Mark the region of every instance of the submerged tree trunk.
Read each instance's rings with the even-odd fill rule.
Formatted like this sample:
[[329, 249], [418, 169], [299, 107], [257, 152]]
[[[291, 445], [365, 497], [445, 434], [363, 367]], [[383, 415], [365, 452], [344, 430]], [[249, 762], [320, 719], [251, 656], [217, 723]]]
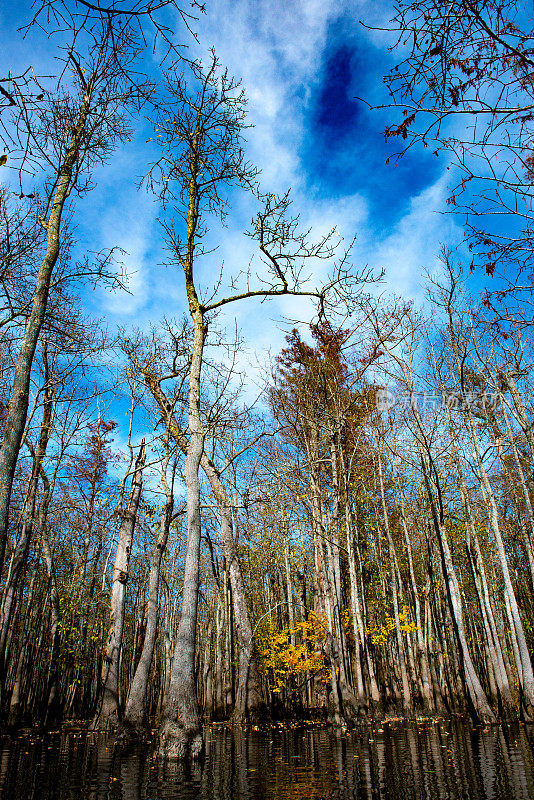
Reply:
[[[193, 336], [189, 372], [188, 403], [188, 420], [189, 436], [186, 447], [185, 477], [187, 496], [187, 535], [181, 611], [171, 670], [158, 737], [160, 755], [173, 758], [199, 758], [203, 751], [203, 738], [196, 682], [196, 645], [200, 558], [201, 526], [199, 469], [204, 449], [204, 433], [201, 416], [201, 376], [207, 329], [204, 311], [196, 291], [194, 272], [196, 238], [199, 221], [199, 178], [201, 167], [200, 141], [202, 136], [201, 123], [201, 112], [199, 109], [192, 138], [187, 189], [187, 238], [184, 257], [180, 256], [183, 267], [189, 311], [193, 326]], [[168, 429], [174, 434], [172, 425], [168, 423]]]
[[261, 685], [254, 645], [252, 628], [247, 606], [245, 589], [234, 536], [232, 528], [232, 511], [223, 485], [211, 464], [206, 473], [213, 476], [211, 483], [218, 498], [221, 517], [221, 542], [227, 566], [232, 594], [233, 609], [237, 632], [239, 665], [238, 682], [232, 719], [236, 723], [244, 721], [258, 721], [266, 715], [266, 710]]
[[[220, 517], [220, 538], [232, 588], [233, 604], [239, 650], [239, 676], [233, 720], [239, 722], [245, 719], [256, 720], [266, 713], [256, 655], [254, 650], [253, 633], [247, 606], [246, 593], [233, 530], [233, 519], [231, 502], [219, 472], [211, 458], [203, 451], [200, 464], [210, 484], [213, 493], [217, 501]], [[172, 408], [158, 382], [150, 375], [145, 375], [146, 382], [163, 415], [171, 435], [183, 452], [187, 453], [187, 439], [180, 429], [172, 412]]]
[[421, 469], [440, 554], [441, 565], [446, 589], [446, 593], [454, 634], [454, 638], [459, 652], [464, 681], [473, 716], [477, 719], [486, 722], [493, 722], [496, 718], [487, 698], [473, 664], [466, 637], [460, 587], [448, 542], [445, 526], [443, 500], [439, 474], [431, 452], [431, 448], [418, 407], [414, 389], [413, 374], [410, 364], [394, 352], [387, 343], [383, 342], [382, 346], [401, 369], [414, 423], [414, 432], [420, 456]]
[[[20, 651], [17, 663], [14, 682], [9, 705], [8, 720], [8, 724], [12, 726], [18, 725], [24, 712], [28, 708], [27, 704], [27, 697], [28, 693], [24, 691], [24, 685], [28, 680], [28, 671], [27, 667], [28, 657], [28, 653], [30, 649], [30, 636], [25, 636]], [[35, 566], [33, 572], [27, 594], [27, 603], [24, 623], [28, 630], [33, 630], [40, 609], [39, 604], [34, 602], [34, 595], [37, 576], [37, 566]]]
[[495, 714], [491, 708], [474, 667], [466, 639], [460, 589], [443, 523], [443, 514], [439, 497], [437, 503], [433, 492], [428, 474], [429, 470], [422, 453], [422, 467], [434, 524], [441, 556], [442, 566], [454, 631], [461, 659], [467, 691], [475, 718], [485, 722], [495, 722]]
[[407, 556], [411, 590], [413, 597], [415, 613], [417, 652], [417, 658], [419, 669], [417, 677], [420, 688], [422, 702], [424, 711], [433, 712], [436, 706], [431, 679], [429, 659], [429, 654], [426, 646], [422, 623], [420, 602], [413, 562], [412, 547], [408, 531], [405, 505], [402, 487], [399, 487], [400, 513], [400, 519], [403, 532]]
[[189, 379], [189, 405], [188, 414], [190, 435], [186, 454], [185, 477], [187, 493], [187, 525], [188, 529], [181, 612], [169, 684], [159, 732], [159, 755], [172, 758], [200, 757], [203, 750], [203, 739], [196, 683], [196, 636], [198, 601], [201, 527], [199, 470], [204, 446], [204, 435], [200, 413], [200, 379], [206, 330], [202, 312], [194, 288], [188, 284], [190, 307], [194, 325], [194, 338]]
[[356, 678], [356, 694], [358, 706], [358, 715], [363, 716], [367, 711], [369, 705], [365, 689], [363, 670], [363, 660], [366, 648], [365, 631], [359, 595], [356, 561], [354, 550], [356, 546], [352, 521], [348, 508], [346, 514], [347, 548], [348, 554], [351, 609], [355, 650], [354, 663]]
[[119, 722], [120, 712], [119, 702], [120, 660], [122, 649], [126, 593], [126, 585], [128, 581], [131, 548], [142, 489], [142, 472], [145, 460], [145, 445], [143, 441], [136, 463], [128, 507], [122, 511], [119, 529], [117, 549], [114, 566], [111, 595], [110, 625], [102, 668], [101, 683], [101, 703], [92, 725], [93, 729], [105, 729], [113, 727]]
[[338, 662], [336, 668], [337, 688], [340, 696], [343, 714], [345, 718], [350, 719], [358, 714], [360, 706], [350, 684], [345, 631], [341, 619], [342, 597], [340, 553], [340, 498], [341, 494], [340, 479], [340, 460], [338, 456], [338, 442], [339, 436], [337, 431], [330, 435], [330, 458], [332, 474], [332, 502], [331, 537], [326, 543], [333, 607], [333, 616], [335, 636], [337, 643]]
[[489, 507], [490, 524], [495, 540], [504, 582], [505, 593], [507, 597], [506, 606], [510, 624], [514, 630], [518, 646], [519, 658], [517, 668], [520, 678], [521, 694], [525, 713], [528, 719], [534, 720], [534, 674], [520, 613], [511, 578], [499, 523], [498, 510], [494, 493], [482, 460], [478, 438], [470, 411], [466, 413], [473, 452], [480, 479]]
[[398, 580], [398, 565], [396, 551], [390, 529], [388, 510], [386, 505], [382, 463], [380, 453], [377, 455], [380, 492], [386, 537], [389, 545], [392, 580], [392, 590], [395, 626], [398, 652], [398, 657], [401, 676], [402, 696], [404, 711], [408, 713], [412, 710], [412, 700], [406, 664], [406, 655], [399, 618], [399, 604], [400, 584]]
[[162, 558], [167, 544], [173, 513], [173, 497], [162, 470], [163, 483], [166, 496], [166, 502], [164, 511], [162, 515], [159, 534], [152, 554], [149, 575], [149, 582], [145, 634], [140, 658], [129, 690], [123, 722], [128, 727], [139, 728], [146, 724], [146, 700], [149, 676], [152, 663], [157, 633], [158, 617], [158, 598]]
[[60, 718], [59, 677], [59, 653], [60, 637], [59, 633], [60, 615], [60, 603], [56, 577], [51, 549], [47, 531], [43, 531], [42, 538], [42, 544], [43, 556], [46, 564], [49, 580], [49, 588], [51, 607], [50, 654], [48, 672], [46, 699], [46, 707], [44, 715], [44, 722], [45, 728], [56, 725]]
[[[465, 516], [466, 532], [466, 549], [479, 603], [486, 642], [487, 653], [495, 685], [501, 716], [505, 719], [510, 719], [514, 717], [512, 698], [500, 642], [497, 633], [487, 585], [484, 563], [474, 522], [474, 518], [464, 473], [457, 448], [453, 437], [452, 442], [452, 460], [456, 467], [459, 488]], [[453, 431], [450, 409], [447, 413], [449, 426], [452, 437]]]

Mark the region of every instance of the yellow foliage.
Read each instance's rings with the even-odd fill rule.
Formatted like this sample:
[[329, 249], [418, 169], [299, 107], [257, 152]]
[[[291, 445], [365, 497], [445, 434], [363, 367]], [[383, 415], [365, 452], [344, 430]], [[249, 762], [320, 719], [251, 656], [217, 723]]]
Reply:
[[351, 629], [352, 623], [352, 616], [350, 611], [347, 607], [347, 609], [342, 610], [340, 616], [342, 624], [347, 631]]
[[324, 670], [324, 657], [322, 651], [326, 630], [324, 622], [311, 613], [308, 619], [297, 622], [291, 630], [289, 625], [279, 630], [275, 620], [271, 617], [265, 617], [261, 622], [256, 633], [260, 658], [260, 670], [266, 675], [271, 692], [279, 693], [291, 676], [297, 676], [305, 672], [320, 673]]
[[[384, 623], [378, 623], [366, 629], [366, 633], [370, 637], [373, 644], [380, 646], [385, 645], [388, 639], [390, 634], [394, 631], [396, 626], [394, 617], [386, 613]], [[405, 635], [417, 630], [417, 626], [409, 619], [409, 608], [405, 604], [399, 614], [400, 632]]]

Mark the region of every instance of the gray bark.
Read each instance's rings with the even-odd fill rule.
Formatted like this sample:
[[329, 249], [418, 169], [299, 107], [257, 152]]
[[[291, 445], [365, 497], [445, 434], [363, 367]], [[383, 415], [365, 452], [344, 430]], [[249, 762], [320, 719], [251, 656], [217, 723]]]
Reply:
[[233, 528], [233, 519], [231, 503], [219, 473], [213, 462], [207, 455], [203, 454], [201, 464], [218, 503], [221, 522], [220, 537], [230, 582], [239, 651], [239, 670], [237, 690], [232, 718], [235, 723], [247, 719], [256, 721], [265, 714], [265, 708], [256, 656], [254, 650], [253, 633], [247, 606], [246, 595]]
[[355, 554], [354, 553], [355, 543], [352, 523], [347, 510], [347, 545], [349, 568], [349, 579], [351, 599], [351, 609], [355, 648], [354, 664], [356, 681], [356, 694], [358, 705], [358, 714], [363, 715], [368, 710], [368, 702], [366, 694], [363, 673], [363, 657], [366, 647], [364, 626], [358, 589], [358, 581]]
[[435, 703], [431, 680], [429, 659], [422, 624], [420, 602], [413, 561], [412, 548], [408, 531], [405, 506], [402, 488], [399, 488], [399, 492], [401, 519], [401, 524], [403, 531], [406, 548], [412, 593], [414, 604], [416, 628], [417, 655], [420, 668], [418, 678], [424, 710], [431, 712], [435, 711]]
[[[457, 470], [459, 487], [466, 520], [466, 547], [479, 603], [486, 640], [486, 647], [497, 692], [497, 697], [503, 718], [510, 718], [514, 716], [512, 698], [502, 650], [498, 636], [488, 589], [484, 563], [477, 534], [468, 491], [457, 448], [453, 443], [452, 452], [452, 457]], [[452, 422], [449, 410], [448, 419], [452, 437]]]
[[440, 485], [436, 466], [433, 460], [414, 393], [413, 375], [410, 366], [392, 351], [387, 344], [383, 343], [384, 348], [402, 370], [405, 387], [408, 393], [415, 426], [414, 431], [420, 454], [423, 477], [439, 548], [443, 573], [447, 592], [448, 603], [456, 641], [460, 655], [464, 678], [468, 696], [471, 702], [473, 715], [478, 719], [485, 721], [495, 721], [495, 715], [489, 703], [474, 667], [467, 642], [465, 631], [460, 589], [446, 535]]
[[388, 512], [385, 499], [385, 493], [381, 457], [378, 453], [378, 470], [380, 491], [385, 530], [390, 552], [390, 558], [392, 574], [392, 591], [395, 625], [401, 680], [403, 707], [405, 712], [409, 713], [412, 708], [412, 700], [406, 662], [406, 654], [400, 626], [399, 613], [399, 599], [400, 585], [398, 581], [398, 566], [396, 552], [390, 529]]
[[521, 679], [522, 698], [526, 714], [530, 719], [534, 719], [534, 674], [520, 613], [510, 575], [504, 544], [500, 530], [497, 506], [494, 493], [482, 460], [478, 439], [471, 414], [469, 409], [466, 414], [474, 454], [479, 475], [489, 508], [489, 514], [491, 527], [495, 540], [504, 582], [505, 592], [507, 596], [506, 606], [510, 624], [515, 632], [518, 648], [519, 659], [517, 666]]
[[173, 512], [173, 496], [165, 484], [166, 500], [164, 512], [161, 519], [159, 535], [151, 559], [149, 577], [148, 599], [146, 615], [146, 629], [140, 658], [130, 688], [123, 721], [126, 726], [140, 727], [146, 723], [146, 700], [149, 676], [152, 663], [157, 632], [158, 616], [158, 597], [162, 557], [167, 544]]
[[434, 496], [429, 478], [429, 469], [422, 454], [423, 473], [441, 556], [442, 567], [453, 625], [463, 668], [466, 686], [475, 717], [485, 722], [495, 722], [495, 715], [489, 704], [473, 664], [466, 639], [462, 606], [460, 589], [442, 519], [441, 509]]
[[119, 721], [120, 712], [119, 695], [120, 673], [120, 661], [122, 650], [126, 593], [126, 586], [128, 579], [131, 548], [142, 489], [142, 472], [145, 460], [145, 445], [143, 441], [136, 461], [128, 507], [122, 511], [112, 581], [110, 611], [110, 625], [102, 667], [101, 682], [101, 704], [93, 722], [93, 729], [106, 729], [115, 726]]
[[61, 223], [65, 203], [72, 189], [76, 174], [75, 167], [83, 141], [91, 100], [91, 82], [89, 82], [80, 104], [77, 120], [66, 148], [64, 159], [58, 170], [58, 180], [46, 226], [47, 242], [45, 255], [38, 271], [32, 303], [15, 368], [11, 398], [8, 407], [2, 442], [0, 446], [0, 575], [3, 568], [8, 531], [8, 516], [14, 475], [19, 453], [22, 443], [28, 410], [30, 379], [34, 357], [42, 325], [45, 318], [52, 275], [59, 256]]
[[199, 470], [204, 447], [204, 435], [200, 413], [200, 380], [206, 327], [193, 284], [186, 274], [189, 302], [194, 325], [194, 337], [189, 378], [189, 402], [188, 415], [190, 435], [186, 453], [185, 476], [187, 495], [187, 538], [181, 611], [169, 685], [163, 711], [163, 716], [159, 732], [159, 754], [169, 758], [199, 758], [203, 750], [203, 739], [196, 685], [196, 634], [198, 603], [201, 526]]
[[[212, 459], [203, 451], [200, 464], [210, 484], [213, 493], [217, 501], [220, 515], [220, 538], [231, 584], [234, 612], [239, 648], [239, 672], [236, 699], [233, 720], [238, 722], [245, 718], [256, 719], [265, 713], [265, 707], [254, 647], [252, 627], [246, 601], [246, 594], [233, 529], [233, 519], [231, 502], [219, 472]], [[187, 452], [187, 439], [177, 425], [170, 405], [158, 381], [152, 376], [146, 375], [145, 380], [162, 413], [170, 433], [183, 452]]]
[[[533, 550], [534, 522], [534, 512], [531, 501], [528, 483], [521, 461], [514, 434], [507, 414], [503, 404], [501, 403], [502, 411], [506, 426], [508, 438], [511, 444], [517, 471], [519, 478], [523, 497], [525, 505], [525, 515], [527, 525], [522, 524], [522, 531], [530, 569], [532, 585], [534, 591], [534, 554]], [[502, 448], [499, 446], [499, 455], [501, 456]], [[513, 490], [512, 480], [510, 480], [510, 488]], [[501, 458], [504, 468], [505, 464], [503, 457]]]

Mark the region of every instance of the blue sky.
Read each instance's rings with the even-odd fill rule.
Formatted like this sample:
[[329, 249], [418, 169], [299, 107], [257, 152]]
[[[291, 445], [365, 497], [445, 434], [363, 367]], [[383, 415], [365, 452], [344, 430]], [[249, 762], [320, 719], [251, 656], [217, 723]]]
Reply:
[[[392, 63], [385, 35], [367, 31], [359, 22], [363, 17], [368, 23], [383, 22], [390, 10], [390, 2], [298, 2], [290, 3], [242, 0], [231, 3], [213, 0], [199, 26], [201, 46], [214, 45], [220, 57], [233, 73], [242, 77], [249, 99], [250, 118], [255, 126], [249, 133], [250, 156], [262, 168], [264, 188], [275, 191], [292, 186], [296, 208], [301, 212], [302, 218], [322, 231], [335, 224], [347, 240], [358, 236], [353, 258], [356, 267], [367, 264], [387, 271], [388, 286], [396, 293], [412, 297], [421, 297], [422, 270], [433, 268], [441, 241], [455, 242], [461, 237], [452, 219], [439, 213], [445, 206], [449, 176], [440, 160], [421, 152], [412, 152], [396, 167], [385, 163], [393, 148], [385, 143], [382, 133], [387, 120], [384, 113], [370, 112], [359, 96], [373, 103], [384, 100], [382, 77], [385, 67]], [[228, 231], [229, 252], [240, 252], [238, 220]], [[271, 331], [258, 337], [271, 342], [274, 338]], [[240, 325], [248, 311], [237, 311]], [[275, 310], [291, 314], [285, 303]]]
[[[292, 0], [208, 0], [205, 14], [197, 21], [198, 43], [177, 22], [176, 27], [194, 55], [202, 58], [213, 45], [222, 63], [242, 79], [249, 101], [248, 155], [262, 170], [261, 184], [266, 191], [284, 191], [291, 186], [295, 210], [319, 235], [335, 225], [347, 241], [358, 236], [352, 263], [386, 270], [386, 290], [410, 299], [423, 300], [424, 271], [435, 269], [441, 243], [456, 244], [462, 236], [457, 220], [444, 213], [450, 177], [445, 160], [414, 149], [396, 167], [385, 162], [395, 148], [395, 142], [386, 144], [382, 133], [388, 120], [387, 112], [372, 112], [360, 97], [372, 104], [384, 102], [383, 74], [392, 61], [387, 34], [367, 30], [359, 21], [379, 25], [387, 19], [393, 5], [385, 0]], [[95, 174], [97, 188], [83, 199], [76, 225], [80, 250], [96, 250], [117, 245], [126, 250], [125, 262], [130, 272], [130, 294], [110, 294], [102, 288], [86, 296], [84, 302], [93, 315], [103, 317], [110, 328], [150, 327], [164, 316], [179, 318], [185, 309], [182, 276], [161, 263], [165, 260], [155, 201], [136, 185], [152, 148], [145, 142], [151, 132], [147, 123], [136, 134], [131, 144], [112, 155], [109, 164]], [[237, 323], [249, 348], [241, 357], [244, 364], [263, 360], [268, 350], [278, 353], [289, 325], [283, 318], [309, 320], [311, 306], [305, 300], [285, 299], [260, 306], [252, 300], [233, 307], [225, 314], [229, 326]], [[236, 193], [227, 228], [215, 233], [219, 250], [200, 267], [202, 283], [210, 285], [223, 262], [230, 275], [242, 271], [252, 255], [250, 241], [242, 235], [253, 213], [252, 200]], [[13, 30], [25, 14], [23, 4], [5, 2], [0, 12], [0, 32], [3, 42], [0, 68], [3, 72], [30, 64], [39, 72], [50, 68], [51, 46], [40, 33], [21, 44]]]
[[[197, 23], [198, 44], [182, 29], [182, 40], [189, 42], [190, 51], [201, 58], [213, 44], [223, 64], [242, 80], [249, 99], [251, 129], [248, 133], [250, 158], [262, 169], [262, 185], [266, 191], [283, 191], [292, 186], [295, 209], [306, 223], [314, 224], [319, 232], [334, 224], [348, 240], [356, 233], [358, 243], [353, 255], [354, 264], [386, 269], [388, 286], [400, 295], [419, 296], [422, 270], [433, 267], [440, 243], [460, 238], [453, 219], [442, 215], [448, 180], [443, 161], [419, 150], [410, 152], [397, 167], [385, 164], [395, 145], [385, 143], [382, 132], [388, 119], [384, 112], [371, 112], [359, 97], [375, 103], [383, 100], [382, 74], [391, 61], [386, 35], [367, 31], [359, 21], [380, 22], [387, 17], [391, 4], [377, 0], [346, 2], [296, 0], [290, 4], [260, 0], [211, 0]], [[131, 295], [111, 295], [98, 291], [92, 300], [93, 311], [105, 315], [111, 324], [149, 324], [161, 311], [162, 303], [179, 315], [183, 309], [181, 277], [158, 265], [164, 260], [155, 202], [136, 186], [150, 152], [145, 142], [150, 130], [145, 124], [129, 147], [117, 152], [96, 175], [97, 188], [84, 200], [77, 226], [81, 249], [97, 250], [119, 244], [127, 253], [125, 261], [132, 274], [130, 282]], [[50, 49], [41, 33], [14, 47], [12, 30], [24, 14], [22, 4], [4, 4], [1, 20], [2, 40], [8, 44], [1, 58], [2, 68], [32, 64], [37, 71], [50, 67]], [[242, 233], [252, 214], [253, 202], [237, 195], [227, 230], [217, 234], [220, 258], [230, 271], [242, 269], [249, 245]], [[285, 300], [271, 314], [293, 312]], [[249, 317], [249, 308], [237, 310], [238, 319]], [[210, 264], [206, 284], [213, 269]]]

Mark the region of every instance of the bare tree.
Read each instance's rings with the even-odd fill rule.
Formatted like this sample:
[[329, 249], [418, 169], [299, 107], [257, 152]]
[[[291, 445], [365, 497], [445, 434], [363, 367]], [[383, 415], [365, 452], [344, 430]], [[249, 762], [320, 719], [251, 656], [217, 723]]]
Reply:
[[532, 147], [534, 95], [534, 34], [523, 4], [514, 0], [456, 0], [446, 3], [435, 0], [416, 2], [403, 0], [395, 6], [395, 15], [386, 28], [397, 37], [392, 51], [402, 53], [401, 59], [384, 77], [392, 102], [379, 107], [402, 109], [402, 118], [386, 127], [386, 138], [399, 138], [402, 143], [401, 155], [416, 144], [430, 148], [437, 157], [442, 151], [454, 169], [448, 200], [449, 209], [463, 214], [475, 263], [481, 264], [490, 275], [501, 266], [501, 275], [514, 294], [523, 293], [528, 301], [533, 254], [533, 164]]
[[160, 574], [163, 555], [166, 547], [173, 518], [174, 507], [173, 486], [174, 481], [169, 485], [167, 474], [171, 453], [167, 435], [164, 437], [164, 454], [161, 466], [161, 481], [165, 500], [161, 513], [159, 530], [151, 557], [148, 582], [147, 619], [144, 641], [139, 661], [128, 694], [123, 722], [127, 732], [134, 732], [147, 723], [146, 702], [150, 672], [155, 648], [158, 623]]
[[489, 703], [476, 670], [468, 643], [458, 574], [454, 564], [445, 524], [445, 507], [441, 475], [434, 453], [433, 440], [439, 420], [435, 419], [429, 429], [426, 425], [417, 403], [414, 370], [414, 364], [418, 342], [424, 325], [423, 320], [412, 313], [410, 306], [401, 306], [385, 314], [370, 309], [369, 314], [385, 355], [399, 370], [399, 378], [410, 403], [410, 416], [413, 421], [413, 432], [420, 460], [420, 467], [440, 554], [450, 616], [461, 661], [462, 675], [475, 719], [495, 721], [495, 715]]
[[142, 45], [125, 25], [120, 31], [105, 23], [92, 29], [89, 45], [81, 52], [69, 51], [65, 58], [75, 75], [73, 88], [69, 91], [63, 86], [43, 104], [39, 101], [23, 103], [18, 109], [8, 131], [13, 147], [20, 145], [20, 170], [26, 170], [38, 166], [46, 170], [46, 180], [43, 189], [43, 203], [39, 221], [46, 233], [44, 254], [36, 275], [31, 302], [14, 372], [12, 393], [8, 407], [0, 454], [0, 570], [4, 559], [11, 488], [27, 415], [30, 379], [34, 355], [46, 313], [54, 271], [60, 257], [65, 207], [72, 193], [83, 194], [89, 187], [91, 170], [97, 165], [106, 161], [115, 146], [127, 137], [129, 128], [125, 115], [133, 106], [138, 107], [146, 93], [146, 85], [135, 86], [125, 77]]
[[126, 596], [126, 586], [128, 582], [131, 551], [138, 510], [142, 491], [142, 476], [146, 455], [145, 443], [143, 440], [136, 460], [128, 506], [119, 510], [120, 522], [113, 574], [111, 594], [110, 624], [102, 668], [102, 689], [101, 702], [93, 723], [93, 729], [105, 729], [115, 727], [119, 721], [120, 709], [119, 701], [120, 659], [122, 651]]
[[[165, 205], [174, 204], [174, 214], [180, 218], [185, 229], [183, 238], [175, 223], [165, 222], [168, 243], [175, 262], [184, 272], [188, 305], [193, 328], [188, 379], [188, 439], [185, 447], [186, 467], [188, 536], [181, 613], [171, 676], [160, 732], [160, 754], [176, 757], [199, 757], [203, 746], [196, 689], [195, 658], [201, 524], [199, 471], [203, 456], [205, 435], [201, 413], [202, 367], [209, 320], [217, 309], [239, 300], [306, 294], [323, 302], [328, 293], [325, 289], [307, 289], [302, 284], [304, 265], [311, 259], [332, 258], [334, 254], [333, 232], [311, 244], [307, 232], [300, 233], [297, 219], [288, 216], [289, 196], [266, 195], [264, 206], [254, 219], [249, 235], [258, 242], [264, 266], [263, 274], [244, 273], [245, 285], [241, 290], [232, 279], [230, 294], [220, 297], [218, 284], [210, 300], [202, 299], [196, 275], [196, 262], [206, 251], [202, 243], [209, 213], [224, 219], [227, 212], [225, 193], [232, 184], [255, 190], [257, 171], [246, 161], [243, 149], [243, 131], [245, 127], [245, 96], [239, 85], [225, 72], [220, 73], [217, 58], [213, 53], [207, 71], [196, 64], [192, 65], [193, 87], [189, 87], [182, 77], [170, 76], [167, 88], [170, 95], [169, 109], [157, 118], [164, 155], [150, 172], [149, 184], [158, 190]], [[347, 272], [343, 258], [330, 284], [331, 290], [343, 290], [342, 277]], [[169, 433], [176, 435], [171, 424]]]

